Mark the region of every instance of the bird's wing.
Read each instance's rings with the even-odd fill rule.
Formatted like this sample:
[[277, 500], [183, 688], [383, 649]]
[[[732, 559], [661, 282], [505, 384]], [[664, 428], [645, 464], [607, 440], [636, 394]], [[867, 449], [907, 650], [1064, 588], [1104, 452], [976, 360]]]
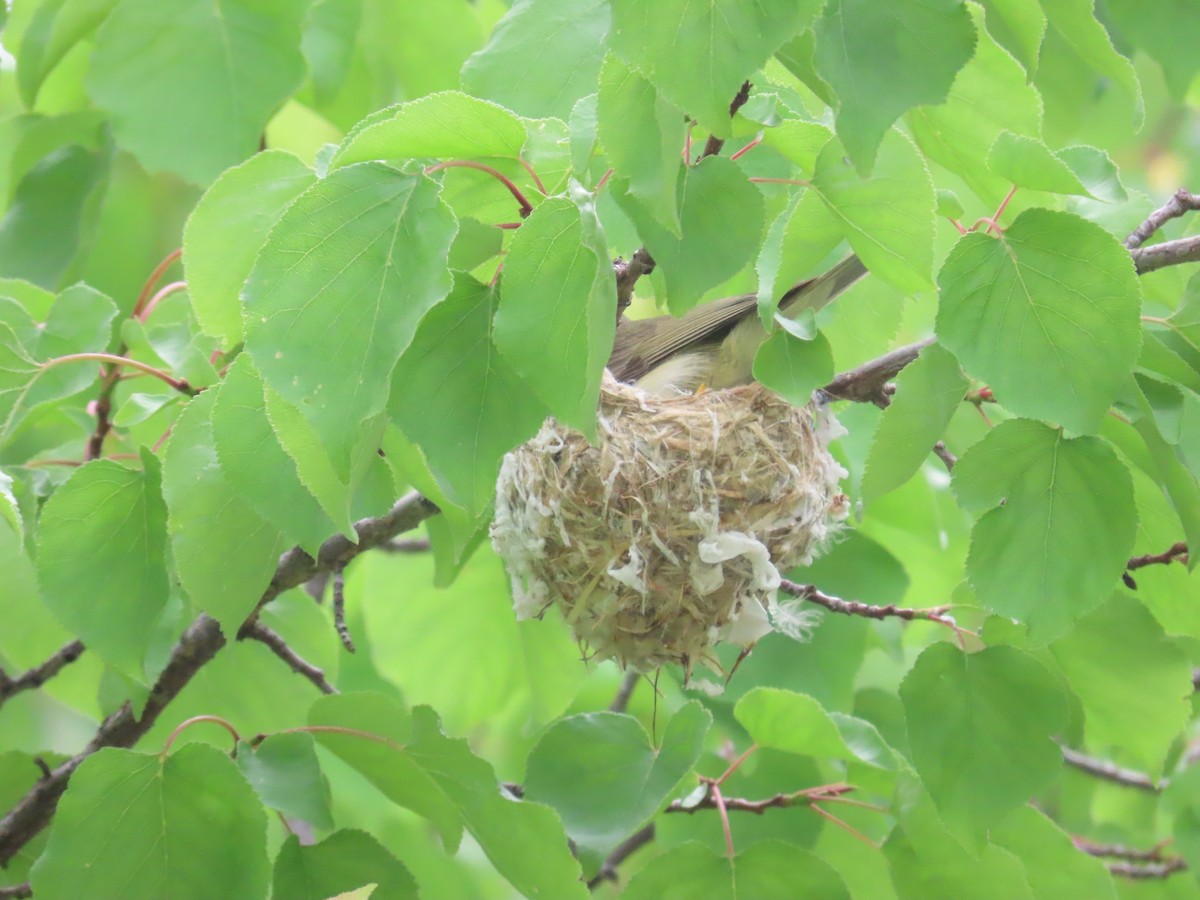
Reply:
[[[687, 347], [719, 340], [756, 306], [756, 294], [745, 294], [714, 301], [695, 308], [682, 317], [662, 316], [638, 320], [622, 319], [618, 327], [613, 350], [608, 366], [614, 377], [621, 382], [634, 383], [675, 354]], [[656, 332], [652, 348], [647, 348], [646, 336], [652, 331]]]
[[[746, 316], [754, 313], [757, 303], [756, 294], [745, 294], [714, 301], [698, 306], [681, 317], [662, 316], [639, 320], [621, 319], [608, 367], [617, 380], [633, 384], [675, 354], [691, 346], [701, 347], [721, 340]], [[824, 274], [791, 288], [781, 299], [781, 309], [793, 316], [806, 308], [820, 308], [860, 278], [867, 271], [857, 257], [852, 254]], [[647, 334], [656, 329], [653, 346], [648, 348]]]

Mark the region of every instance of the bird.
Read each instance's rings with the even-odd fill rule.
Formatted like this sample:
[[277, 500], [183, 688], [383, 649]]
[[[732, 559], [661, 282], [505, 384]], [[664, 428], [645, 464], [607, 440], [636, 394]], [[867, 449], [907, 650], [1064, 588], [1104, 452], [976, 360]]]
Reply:
[[[757, 295], [752, 293], [724, 298], [695, 307], [680, 318], [666, 315], [640, 319], [622, 318], [618, 324], [608, 367], [615, 380], [636, 386], [651, 396], [665, 397], [687, 395], [702, 389], [717, 390], [751, 383], [754, 356], [767, 335], [757, 311]], [[855, 283], [868, 271], [856, 255], [851, 254], [825, 273], [790, 288], [778, 302], [779, 313], [794, 319], [807, 309], [818, 310]]]

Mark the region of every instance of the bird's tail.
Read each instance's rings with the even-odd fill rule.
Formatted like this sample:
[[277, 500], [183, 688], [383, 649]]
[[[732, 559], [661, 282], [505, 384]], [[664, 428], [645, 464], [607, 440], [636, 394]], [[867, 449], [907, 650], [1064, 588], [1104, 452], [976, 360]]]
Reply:
[[814, 278], [795, 286], [784, 295], [780, 302], [780, 311], [786, 315], [794, 318], [807, 309], [819, 310], [859, 280], [868, 271], [857, 256], [852, 254], [845, 258], [828, 271]]

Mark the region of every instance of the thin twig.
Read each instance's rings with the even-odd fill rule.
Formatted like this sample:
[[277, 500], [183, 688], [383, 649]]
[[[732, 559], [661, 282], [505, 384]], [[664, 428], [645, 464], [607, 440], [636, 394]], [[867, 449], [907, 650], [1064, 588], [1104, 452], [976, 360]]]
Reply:
[[37, 688], [56, 675], [65, 667], [79, 658], [85, 650], [82, 641], [74, 640], [67, 644], [42, 663], [29, 669], [15, 678], [10, 677], [0, 668], [0, 706], [12, 696], [23, 691]]
[[[785, 794], [779, 793], [761, 800], [751, 800], [742, 798], [722, 797], [725, 809], [762, 815], [769, 809], [788, 808], [795, 806], [810, 806], [814, 802], [825, 802], [855, 789], [849, 784], [822, 785], [820, 789], [808, 789]], [[665, 808], [664, 813], [693, 814], [701, 810], [717, 809], [719, 806], [711, 788], [716, 779], [706, 782], [710, 787], [699, 800], [674, 800]]]
[[957, 462], [957, 457], [949, 451], [943, 441], [939, 441], [932, 448], [933, 452], [944, 464], [948, 472], [952, 472]]
[[290, 647], [282, 636], [257, 619], [242, 630], [241, 637], [258, 641], [264, 644], [290, 668], [310, 681], [321, 691], [326, 694], [338, 693], [337, 689], [327, 681], [323, 670], [305, 660]]
[[0, 898], [31, 898], [33, 895], [29, 881], [19, 885], [8, 887], [0, 887]]
[[1187, 869], [1187, 864], [1182, 857], [1172, 857], [1162, 862], [1141, 864], [1125, 862], [1113, 863], [1108, 865], [1109, 872], [1116, 876], [1134, 880], [1163, 879]]
[[397, 538], [377, 548], [383, 552], [401, 554], [415, 554], [429, 552], [431, 548], [430, 541], [426, 538]]
[[626, 711], [633, 692], [642, 675], [638, 672], [631, 670], [624, 675], [621, 685], [609, 708], [610, 712], [622, 713]]
[[[10, 860], [48, 824], [73, 772], [91, 755], [106, 747], [131, 747], [152, 728], [163, 711], [227, 642], [218, 622], [202, 613], [183, 633], [145, 701], [140, 717], [136, 716], [129, 702], [106, 718], [84, 750], [57, 766], [48, 778], [40, 779], [0, 821], [0, 867]], [[417, 525], [438, 512], [436, 505], [414, 491], [398, 501], [386, 515], [355, 523], [356, 542], [340, 534], [325, 540], [315, 559], [300, 548], [293, 548], [282, 555], [272, 579], [243, 628], [252, 626], [260, 608], [285, 591], [303, 584], [319, 572], [341, 567], [361, 553], [375, 548]]]
[[655, 826], [652, 822], [636, 832], [616, 847], [603, 862], [593, 877], [587, 883], [588, 890], [594, 890], [605, 881], [616, 881], [620, 864], [638, 850], [655, 839]]
[[336, 631], [343, 645], [348, 652], [354, 653], [356, 649], [345, 621], [344, 575], [342, 567], [334, 570], [333, 576], [333, 597], [332, 606]]
[[[729, 108], [729, 115], [730, 119], [734, 118], [742, 106], [748, 101], [752, 85], [749, 81], [745, 81], [731, 102]], [[710, 134], [701, 155], [701, 159], [719, 154], [724, 145], [724, 140]]]
[[1167, 784], [1166, 778], [1155, 784], [1148, 774], [1121, 767], [1109, 761], [1100, 760], [1066, 747], [1061, 747], [1064, 762], [1068, 765], [1101, 779], [1124, 786], [1158, 794]]
[[1187, 562], [1188, 548], [1186, 542], [1177, 542], [1165, 551], [1158, 554], [1147, 554], [1129, 559], [1126, 568], [1131, 571], [1148, 566], [1158, 564], [1167, 565], [1174, 561]]
[[519, 214], [522, 219], [527, 218], [533, 210], [533, 206], [513, 181], [495, 168], [479, 162], [464, 160], [450, 160], [426, 167], [423, 171], [426, 175], [449, 168], [469, 168], [484, 172], [497, 180], [507, 188], [519, 205]]
[[1151, 848], [1143, 850], [1122, 845], [1098, 843], [1079, 836], [1072, 836], [1072, 841], [1076, 848], [1089, 855], [1104, 858], [1113, 858], [1138, 862], [1156, 862], [1164, 860], [1163, 849], [1170, 841], [1163, 841]]
[[924, 609], [899, 607], [894, 604], [882, 605], [874, 605], [856, 601], [850, 601], [824, 594], [812, 584], [799, 584], [785, 579], [781, 582], [780, 590], [788, 594], [817, 604], [832, 612], [874, 619], [897, 618], [908, 621], [923, 620], [946, 624], [948, 621], [945, 616], [948, 606], [941, 606]]

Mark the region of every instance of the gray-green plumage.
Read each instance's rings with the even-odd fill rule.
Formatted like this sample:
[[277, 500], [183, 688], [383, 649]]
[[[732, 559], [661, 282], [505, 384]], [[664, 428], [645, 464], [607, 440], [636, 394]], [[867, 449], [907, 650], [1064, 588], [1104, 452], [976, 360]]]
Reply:
[[[758, 315], [756, 294], [747, 294], [718, 300], [694, 308], [682, 317], [661, 316], [638, 320], [621, 319], [608, 367], [617, 380], [637, 385], [652, 394], [691, 393], [703, 385], [714, 390], [752, 382], [752, 361], [766, 334]], [[851, 255], [823, 274], [792, 288], [779, 301], [780, 312], [792, 318], [808, 309], [819, 310], [864, 275], [866, 270], [857, 256]]]

